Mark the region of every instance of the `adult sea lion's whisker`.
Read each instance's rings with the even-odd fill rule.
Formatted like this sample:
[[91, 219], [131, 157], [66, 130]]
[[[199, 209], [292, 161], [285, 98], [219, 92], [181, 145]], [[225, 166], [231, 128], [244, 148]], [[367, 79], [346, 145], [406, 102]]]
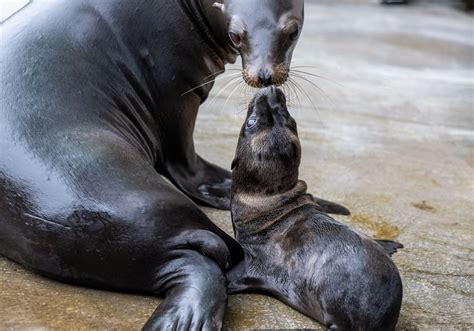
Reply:
[[[287, 80], [285, 84], [283, 85], [288, 91], [288, 95], [287, 100], [290, 105], [291, 102], [291, 107], [294, 108], [301, 108], [301, 102], [300, 102], [298, 94], [295, 89], [290, 80]], [[295, 102], [294, 106], [293, 103], [293, 102]]]
[[292, 95], [288, 85], [287, 84], [283, 84], [281, 87], [286, 97], [287, 105], [289, 107], [293, 107], [293, 101], [296, 99]]
[[214, 76], [215, 77], [225, 72], [225, 70], [220, 70], [222, 71], [219, 71], [215, 73], [209, 75], [203, 78], [203, 80], [209, 79], [209, 78]]
[[[302, 88], [296, 83], [292, 77], [289, 77], [288, 80], [289, 83], [292, 84], [292, 85], [296, 92], [297, 91], [298, 91], [307, 98], [308, 98], [308, 96]], [[311, 100], [310, 101], [311, 103]]]
[[[337, 106], [332, 98], [321, 88], [316, 84], [309, 79], [300, 75], [297, 73], [291, 73], [291, 75], [295, 78], [301, 79], [302, 80], [316, 88], [320, 93], [328, 101], [333, 105], [331, 106], [337, 107]], [[338, 82], [334, 82], [333, 83], [339, 85], [337, 86], [343, 87], [342, 85], [337, 83]]]
[[[291, 92], [294, 93], [295, 97], [298, 101], [299, 107], [301, 107], [301, 102], [298, 94], [296, 90], [292, 84], [291, 86], [291, 69], [292, 71], [291, 67], [289, 71], [288, 70], [288, 75], [287, 79], [283, 85], [282, 83], [282, 87], [288, 87], [288, 94], [291, 95], [290, 91]], [[280, 64], [280, 65], [284, 65], [284, 62]], [[289, 84], [286, 84], [287, 83]]]
[[248, 105], [248, 103], [250, 96], [249, 86], [242, 81], [245, 84], [242, 84], [240, 92], [241, 102], [242, 105]]
[[312, 108], [316, 110], [318, 110], [318, 109], [315, 104], [311, 98], [302, 86], [299, 84], [291, 77], [289, 77], [289, 79], [300, 92], [307, 98], [310, 103]]
[[244, 105], [247, 99], [248, 99], [248, 94], [247, 85], [242, 79], [240, 86], [240, 96], [239, 105]]
[[[290, 97], [290, 102], [296, 99], [298, 108], [301, 108], [301, 101], [299, 96], [295, 88], [292, 84], [293, 84], [291, 80], [288, 80], [286, 84], [284, 84], [284, 87], [287, 87], [289, 92]], [[293, 95], [295, 96], [291, 98], [291, 93], [295, 94]]]
[[229, 100], [232, 96], [235, 91], [241, 86], [242, 83], [243, 85], [243, 81], [240, 82], [236, 85], [228, 96], [226, 100], [224, 108], [226, 108], [227, 104]]
[[292, 66], [291, 69], [296, 68], [308, 68], [317, 69], [321, 69], [320, 67], [314, 66], [306, 66], [308, 65], [304, 66], [299, 65], [295, 66]]
[[236, 79], [240, 78], [240, 76], [236, 76], [234, 77], [228, 81], [224, 87], [220, 89], [218, 93], [208, 102], [209, 105], [213, 103], [222, 93], [225, 90], [234, 83]]
[[254, 94], [255, 88], [246, 84], [245, 86], [245, 90], [248, 98], [248, 103], [252, 99]]
[[[242, 69], [238, 69], [228, 68], [223, 70], [222, 70], [207, 76], [202, 79], [204, 80], [209, 79], [209, 78], [214, 76], [215, 78], [216, 76], [215, 80], [219, 80], [223, 78], [231, 77], [238, 74], [235, 73], [232, 73], [228, 75], [225, 75], [220, 77], [216, 77], [221, 74], [222, 74], [227, 71], [238, 71], [240, 74], [241, 70]], [[212, 82], [212, 81], [213, 80], [209, 81]]]
[[293, 73], [293, 76], [296, 78], [301, 79], [308, 83], [314, 87], [324, 96], [328, 99], [331, 100], [331, 99], [327, 93], [326, 93], [316, 84], [310, 80], [302, 76], [295, 73]]
[[291, 68], [291, 71], [299, 73], [304, 74], [310, 75], [314, 77], [323, 79], [328, 80], [329, 80], [329, 79], [323, 76], [305, 71], [296, 69], [295, 68]]
[[201, 87], [206, 85], [217, 81], [220, 80], [231, 77], [240, 75], [238, 74], [240, 73], [231, 73], [233, 74], [226, 75], [219, 77], [216, 78], [199, 85], [183, 93], [181, 96], [183, 96]]
[[239, 73], [243, 70], [242, 69], [232, 68], [226, 68], [226, 69], [218, 71], [219, 72], [214, 73], [203, 78], [203, 80], [207, 79], [213, 76], [217, 76], [226, 72], [233, 71], [233, 72], [238, 71]]
[[291, 67], [291, 71], [296, 72], [294, 73], [309, 75], [316, 78], [330, 82], [339, 86], [340, 87], [344, 87], [341, 84], [333, 80], [326, 77], [322, 76], [312, 73], [306, 71], [296, 70], [292, 68]]

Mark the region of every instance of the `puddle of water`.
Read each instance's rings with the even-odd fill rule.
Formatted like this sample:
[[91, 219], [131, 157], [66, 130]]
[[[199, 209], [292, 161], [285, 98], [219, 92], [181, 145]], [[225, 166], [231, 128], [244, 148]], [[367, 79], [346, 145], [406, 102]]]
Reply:
[[374, 221], [370, 216], [364, 215], [352, 215], [350, 218], [350, 222], [365, 232], [369, 234], [375, 239], [389, 240], [393, 240], [400, 234], [400, 229], [396, 226], [392, 225], [384, 220], [378, 216]]

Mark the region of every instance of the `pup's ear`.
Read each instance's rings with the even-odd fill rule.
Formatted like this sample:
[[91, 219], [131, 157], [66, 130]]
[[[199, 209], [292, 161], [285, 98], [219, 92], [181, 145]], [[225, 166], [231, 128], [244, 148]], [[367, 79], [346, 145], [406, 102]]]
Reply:
[[236, 156], [232, 162], [231, 166], [231, 170], [235, 170], [233, 169], [238, 165], [239, 161], [239, 160]]

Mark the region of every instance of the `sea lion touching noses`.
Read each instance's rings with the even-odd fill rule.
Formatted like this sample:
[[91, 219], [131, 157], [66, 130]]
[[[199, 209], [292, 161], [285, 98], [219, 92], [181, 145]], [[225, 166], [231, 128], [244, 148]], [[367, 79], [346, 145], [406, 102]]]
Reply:
[[402, 245], [389, 241], [376, 241], [329, 217], [307, 192], [306, 182], [298, 180], [298, 168], [300, 164], [301, 150], [295, 121], [288, 112], [284, 94], [277, 88], [271, 87], [259, 91], [249, 106], [246, 122], [242, 128], [233, 165], [231, 211], [236, 238], [245, 250], [245, 259], [227, 274], [230, 293], [250, 291], [265, 291], [299, 311], [321, 322], [331, 330], [394, 330], [398, 319], [402, 297], [402, 285], [399, 273], [389, 255]]

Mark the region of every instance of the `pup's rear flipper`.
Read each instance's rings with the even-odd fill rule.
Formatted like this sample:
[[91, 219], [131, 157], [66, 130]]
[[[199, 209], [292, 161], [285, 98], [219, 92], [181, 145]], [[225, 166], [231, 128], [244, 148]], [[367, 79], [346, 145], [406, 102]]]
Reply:
[[386, 240], [374, 240], [383, 247], [387, 253], [391, 256], [399, 250], [397, 249], [401, 249], [405, 247], [400, 243], [394, 241]]
[[321, 207], [321, 211], [329, 214], [346, 215], [350, 215], [350, 211], [346, 208], [343, 206], [336, 203], [325, 200], [315, 197], [313, 197], [314, 202], [315, 202]]

